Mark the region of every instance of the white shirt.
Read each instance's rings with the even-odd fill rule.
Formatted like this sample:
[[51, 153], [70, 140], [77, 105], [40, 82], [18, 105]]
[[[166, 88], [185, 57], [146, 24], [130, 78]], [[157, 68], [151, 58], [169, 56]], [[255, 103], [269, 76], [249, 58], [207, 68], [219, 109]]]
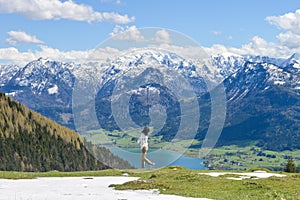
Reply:
[[141, 135], [138, 141], [138, 143], [140, 144], [141, 150], [143, 147], [147, 147], [148, 145], [148, 136], [147, 136], [143, 133], [141, 133]]

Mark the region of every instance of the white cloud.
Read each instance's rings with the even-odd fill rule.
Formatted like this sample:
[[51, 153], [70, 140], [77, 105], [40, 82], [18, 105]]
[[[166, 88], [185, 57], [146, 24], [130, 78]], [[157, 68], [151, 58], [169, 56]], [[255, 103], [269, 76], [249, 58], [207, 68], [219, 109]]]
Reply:
[[43, 44], [44, 42], [39, 39], [35, 36], [34, 35], [30, 35], [23, 31], [9, 31], [8, 33], [9, 37], [4, 41], [8, 44], [14, 46], [24, 43], [30, 43], [39, 44]]
[[293, 13], [287, 13], [283, 15], [279, 16], [272, 16], [266, 17], [266, 21], [272, 25], [276, 25], [276, 26], [284, 31], [276, 36], [279, 42], [269, 42], [262, 38], [258, 36], [253, 37], [250, 42], [246, 44], [241, 46], [240, 48], [230, 47], [218, 44], [214, 45], [211, 47], [205, 49], [210, 55], [221, 54], [227, 54], [250, 55], [257, 55], [275, 57], [282, 58], [286, 58], [297, 52], [300, 52], [300, 8]]
[[[278, 42], [270, 42], [258, 36], [253, 37], [247, 44], [245, 44], [238, 48], [216, 44], [210, 47], [180, 47], [172, 45], [171, 42], [169, 33], [165, 30], [157, 31], [154, 37], [150, 38], [146, 38], [143, 36], [141, 31], [134, 26], [130, 26], [124, 27], [117, 25], [110, 35], [115, 39], [131, 41], [141, 41], [153, 46], [171, 51], [186, 58], [190, 58], [191, 59], [204, 56], [206, 52], [209, 55], [223, 54], [248, 55], [257, 55], [281, 58], [286, 58], [297, 52], [300, 52], [300, 10], [298, 10], [294, 13], [290, 13], [279, 16], [275, 16], [267, 17], [266, 20], [272, 24], [277, 26], [284, 30], [283, 32], [277, 35]], [[47, 57], [54, 60], [67, 61], [72, 61], [80, 63], [90, 60], [105, 60], [112, 57], [112, 55], [119, 55], [119, 50], [110, 48], [82, 51], [61, 51], [57, 49], [45, 46], [40, 46], [40, 50], [32, 52], [31, 51], [23, 52], [18, 51], [16, 48], [0, 48], [0, 60], [3, 60], [13, 64], [17, 64], [21, 63], [25, 64], [30, 61], [42, 57]], [[37, 43], [40, 40], [35, 37]]]
[[156, 32], [155, 37], [155, 41], [160, 44], [167, 44], [171, 42], [170, 36], [168, 32], [167, 31], [163, 29], [164, 30], [160, 30]]
[[287, 32], [284, 32], [280, 33], [277, 37], [279, 45], [283, 46], [281, 47], [286, 47], [290, 49], [294, 52], [298, 49], [300, 48], [300, 8], [293, 13], [292, 12], [279, 16], [272, 16], [266, 17], [266, 22], [267, 20], [270, 24], [275, 25], [279, 28]]
[[287, 13], [283, 15], [279, 16], [272, 16], [266, 17], [266, 21], [267, 21], [271, 24], [275, 25], [280, 28], [286, 30], [291, 31], [291, 32], [296, 34], [300, 34], [300, 9], [299, 9], [294, 12], [296, 13]]
[[[177, 46], [169, 44], [162, 44], [158, 46], [150, 46], [151, 48], [160, 49], [172, 52], [177, 54], [187, 59], [198, 59], [204, 59], [211, 55], [223, 54], [230, 55], [257, 55], [284, 58], [290, 57], [294, 52], [300, 52], [300, 47], [292, 50], [288, 47], [265, 41], [262, 38], [255, 36], [249, 43], [244, 45], [240, 48], [231, 47], [227, 47], [223, 45], [216, 44], [211, 47], [207, 47], [195, 46], [185, 47]], [[44, 45], [41, 45], [39, 50], [34, 51], [30, 51], [20, 52], [17, 48], [13, 47], [7, 48], [0, 48], [0, 59], [1, 63], [16, 64], [20, 66], [23, 66], [29, 62], [37, 59], [41, 57], [46, 58], [53, 60], [69, 62], [82, 63], [90, 61], [94, 61], [101, 62], [118, 56], [122, 53], [117, 49], [109, 47], [96, 49], [97, 50], [75, 51], [62, 51], [58, 49], [49, 47]]]
[[151, 48], [157, 49], [161, 49], [170, 52], [174, 53], [186, 59], [192, 60], [195, 59], [206, 58], [209, 56], [205, 50], [205, 49], [200, 46], [189, 46], [185, 47], [169, 44], [161, 44], [158, 46], [154, 46]]
[[291, 31], [287, 31], [289, 32], [281, 33], [277, 36], [277, 38], [280, 44], [287, 47], [292, 49], [300, 47], [300, 35], [292, 33]]
[[114, 38], [113, 39], [123, 40], [132, 41], [141, 42], [145, 41], [145, 39], [139, 29], [135, 26], [129, 26], [123, 27], [118, 25], [116, 26], [115, 26], [112, 33], [110, 33], [110, 36]]
[[79, 51], [61, 51], [58, 49], [53, 48], [43, 45], [41, 45], [39, 50], [33, 52], [29, 51], [21, 52], [17, 48], [13, 47], [7, 48], [0, 48], [0, 60], [2, 63], [15, 64], [22, 66], [26, 65], [29, 61], [35, 60], [41, 57], [48, 58], [52, 60], [63, 61], [69, 62], [82, 63], [90, 61], [103, 61], [114, 56], [119, 54], [119, 50], [112, 48], [108, 47], [100, 49], [93, 50]]
[[99, 22], [104, 21], [113, 23], [118, 24], [126, 24], [134, 21], [136, 19], [133, 17], [128, 17], [128, 15], [121, 15], [117, 13], [111, 12], [100, 12], [94, 11], [92, 7], [82, 4], [77, 4], [70, 0], [66, 1], [54, 0], [13, 0], [15, 1], [0, 0], [0, 13], [19, 13], [31, 19], [40, 20], [53, 20], [66, 19], [78, 21], [94, 22], [95, 21]]
[[286, 46], [281, 45], [277, 43], [269, 42], [268, 42], [262, 38], [257, 36], [256, 36], [252, 38], [250, 42], [244, 45], [240, 48], [231, 47], [227, 47], [223, 45], [218, 44], [214, 45], [213, 46], [208, 48], [204, 48], [209, 55], [224, 54], [246, 55], [254, 55], [267, 56], [281, 58], [286, 58], [290, 56], [294, 53], [300, 50], [300, 47], [296, 49], [291, 49]]

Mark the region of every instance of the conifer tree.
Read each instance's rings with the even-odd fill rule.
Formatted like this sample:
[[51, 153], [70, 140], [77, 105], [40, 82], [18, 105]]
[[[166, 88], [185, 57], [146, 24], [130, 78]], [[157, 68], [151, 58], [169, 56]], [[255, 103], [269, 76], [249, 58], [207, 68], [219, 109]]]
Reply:
[[285, 172], [294, 173], [298, 172], [296, 167], [292, 158], [289, 158], [286, 165], [284, 169]]

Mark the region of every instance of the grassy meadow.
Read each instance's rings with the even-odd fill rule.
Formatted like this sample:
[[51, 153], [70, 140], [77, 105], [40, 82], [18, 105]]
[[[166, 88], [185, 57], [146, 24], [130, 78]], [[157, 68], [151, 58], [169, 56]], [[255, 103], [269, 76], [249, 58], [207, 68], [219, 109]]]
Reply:
[[25, 179], [41, 177], [75, 177], [79, 176], [83, 177], [94, 176], [125, 176], [140, 177], [140, 179], [136, 181], [132, 181], [119, 185], [112, 185], [109, 187], [113, 187], [118, 190], [139, 190], [158, 189], [161, 194], [172, 194], [181, 196], [207, 198], [225, 200], [240, 199], [247, 200], [247, 199], [256, 200], [281, 199], [292, 200], [300, 199], [300, 173], [280, 173], [286, 175], [285, 177], [274, 177], [259, 179], [254, 179], [257, 177], [252, 177], [248, 179], [240, 180], [231, 180], [227, 177], [237, 177], [237, 175], [231, 174], [222, 175], [218, 177], [212, 177], [203, 173], [215, 172], [217, 171], [197, 170], [190, 170], [182, 167], [175, 166], [158, 169], [142, 169], [120, 170], [105, 170], [97, 171], [75, 172], [63, 172], [53, 171], [40, 173], [20, 172], [0, 172], [0, 178], [13, 179]]
[[249, 199], [254, 200], [272, 200], [276, 199], [280, 200], [285, 199], [289, 199], [293, 200], [300, 199], [300, 174], [286, 174], [286, 177], [273, 177], [262, 179], [255, 179], [255, 177], [251, 177], [251, 179], [239, 180], [231, 180], [227, 177], [236, 177], [236, 175], [229, 174], [217, 177], [213, 177], [203, 174], [203, 171], [195, 170], [190, 170], [180, 167], [169, 167], [158, 170], [142, 171], [138, 173], [133, 171], [128, 173], [133, 176], [137, 176], [141, 177], [141, 180], [128, 182], [121, 185], [111, 185], [119, 190], [136, 189], [157, 189], [164, 194], [171, 194], [190, 197], [208, 198], [213, 199], [227, 200], [238, 199], [245, 200]]

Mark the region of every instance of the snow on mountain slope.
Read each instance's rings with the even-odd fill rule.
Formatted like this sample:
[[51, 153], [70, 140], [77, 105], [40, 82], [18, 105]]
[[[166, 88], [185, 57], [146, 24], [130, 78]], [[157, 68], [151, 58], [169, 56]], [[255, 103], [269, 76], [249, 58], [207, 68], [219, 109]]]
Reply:
[[16, 65], [0, 65], [0, 86], [2, 86], [6, 84], [20, 69], [20, 67]]
[[71, 70], [75, 68], [75, 63], [63, 63], [40, 58], [39, 60], [33, 61], [29, 63], [23, 68], [16, 73], [10, 80], [8, 84], [15, 87], [30, 88], [33, 93], [41, 95], [43, 91], [48, 93], [48, 90], [54, 87], [57, 87], [57, 92], [59, 89], [59, 83], [63, 84], [69, 87], [73, 87], [74, 81], [74, 77]]
[[72, 76], [79, 77], [88, 83], [92, 83], [91, 79], [97, 79], [97, 81], [106, 81], [121, 71], [127, 70], [133, 67], [145, 65], [165, 65], [173, 68], [179, 71], [183, 71], [186, 77], [192, 78], [199, 74], [209, 80], [215, 79], [219, 82], [233, 74], [241, 68], [247, 61], [255, 63], [267, 63], [279, 66], [282, 68], [286, 67], [286, 71], [297, 71], [300, 67], [300, 54], [295, 54], [287, 59], [281, 59], [258, 56], [221, 55], [211, 56], [210, 66], [200, 65], [195, 61], [186, 60], [175, 54], [169, 53], [164, 53], [152, 50], [145, 51], [141, 51], [135, 54], [130, 54], [119, 57], [117, 59], [103, 63], [83, 63], [79, 64], [71, 63], [64, 63], [41, 58], [35, 61], [30, 62], [24, 68], [13, 65], [4, 65], [0, 66], [0, 86], [5, 86], [12, 78], [15, 84], [21, 86], [34, 88], [38, 91], [54, 87], [55, 83], [48, 83], [47, 76], [55, 76], [56, 80], [60, 80], [71, 87], [74, 83], [72, 80]]
[[158, 67], [162, 65], [169, 67], [173, 69], [181, 71], [185, 71], [185, 75], [189, 77], [193, 77], [194, 74], [195, 76], [196, 69], [195, 64], [194, 66], [192, 62], [185, 59], [177, 55], [172, 53], [162, 52], [151, 50], [142, 50], [144, 51], [135, 52], [119, 57], [116, 59], [108, 63], [105, 65], [109, 66], [108, 71], [107, 70], [106, 75], [113, 75], [121, 71], [123, 71], [131, 69], [135, 67], [143, 66], [150, 67]]
[[226, 55], [220, 55], [212, 56], [211, 58], [212, 62], [212, 66], [215, 67], [222, 76], [223, 79], [229, 76], [234, 73], [242, 67], [245, 63], [247, 61], [245, 57], [237, 55], [228, 55], [224, 54]]
[[[0, 68], [1, 77], [0, 82], [1, 87], [7, 86], [16, 89], [16, 91], [8, 91], [8, 93], [17, 92], [23, 88], [29, 88], [36, 94], [41, 95], [42, 91], [48, 94], [56, 94], [60, 92], [61, 84], [70, 88], [74, 87], [75, 77], [80, 78], [82, 84], [85, 84], [85, 86], [92, 85], [92, 88], [97, 88], [96, 86], [102, 85], [109, 80], [114, 78], [119, 74], [126, 73], [127, 70], [131, 70], [137, 67], [146, 66], [155, 66], [164, 65], [176, 70], [192, 81], [195, 87], [203, 87], [203, 80], [199, 82], [195, 81], [199, 73], [206, 81], [216, 79], [218, 83], [230, 76], [236, 76], [236, 72], [242, 68], [246, 64], [248, 67], [245, 72], [251, 71], [249, 63], [260, 63], [270, 76], [269, 81], [276, 85], [280, 84], [295, 89], [300, 89], [299, 81], [300, 58], [300, 54], [295, 54], [286, 60], [259, 56], [218, 55], [211, 57], [210, 66], [201, 66], [196, 64], [172, 53], [160, 52], [153, 50], [145, 50], [122, 56], [104, 63], [88, 63], [78, 64], [53, 61], [41, 58], [35, 61], [30, 62], [23, 68], [12, 65], [2, 65]], [[256, 78], [255, 81], [260, 82]], [[248, 72], [247, 76], [251, 75]]]
[[294, 90], [299, 93], [300, 85], [300, 74], [291, 72], [286, 70], [286, 68], [277, 66], [273, 64], [267, 63], [255, 63], [247, 62], [244, 67], [229, 77], [225, 81], [225, 85], [227, 92], [228, 97], [229, 95], [229, 101], [246, 96], [248, 92], [255, 90], [267, 90], [270, 86], [277, 85], [283, 86], [290, 89]]
[[[35, 110], [51, 116], [51, 118], [61, 123], [65, 120], [66, 116], [70, 116], [72, 111], [72, 94], [75, 87], [79, 87], [86, 88], [86, 94], [96, 94], [107, 83], [131, 71], [130, 75], [134, 75], [135, 70], [145, 69], [147, 67], [152, 67], [160, 70], [159, 66], [163, 66], [172, 69], [186, 78], [193, 87], [197, 94], [207, 90], [206, 85], [207, 81], [215, 81], [215, 85], [222, 82], [225, 78], [225, 86], [227, 86], [228, 98], [231, 100], [244, 97], [250, 92], [254, 90], [267, 90], [271, 85], [279, 86], [291, 89], [298, 93], [300, 92], [300, 76], [299, 72], [300, 54], [295, 54], [286, 60], [281, 59], [257, 56], [221, 55], [210, 56], [210, 65], [204, 65], [197, 61], [193, 60], [187, 60], [175, 54], [167, 52], [162, 52], [148, 49], [122, 55], [118, 58], [101, 63], [94, 63], [88, 62], [79, 64], [71, 63], [65, 63], [41, 58], [29, 63], [23, 68], [11, 65], [0, 66], [0, 90], [13, 96], [17, 100]], [[176, 81], [176, 76], [166, 76], [166, 78]], [[50, 109], [56, 107], [53, 111]]]

